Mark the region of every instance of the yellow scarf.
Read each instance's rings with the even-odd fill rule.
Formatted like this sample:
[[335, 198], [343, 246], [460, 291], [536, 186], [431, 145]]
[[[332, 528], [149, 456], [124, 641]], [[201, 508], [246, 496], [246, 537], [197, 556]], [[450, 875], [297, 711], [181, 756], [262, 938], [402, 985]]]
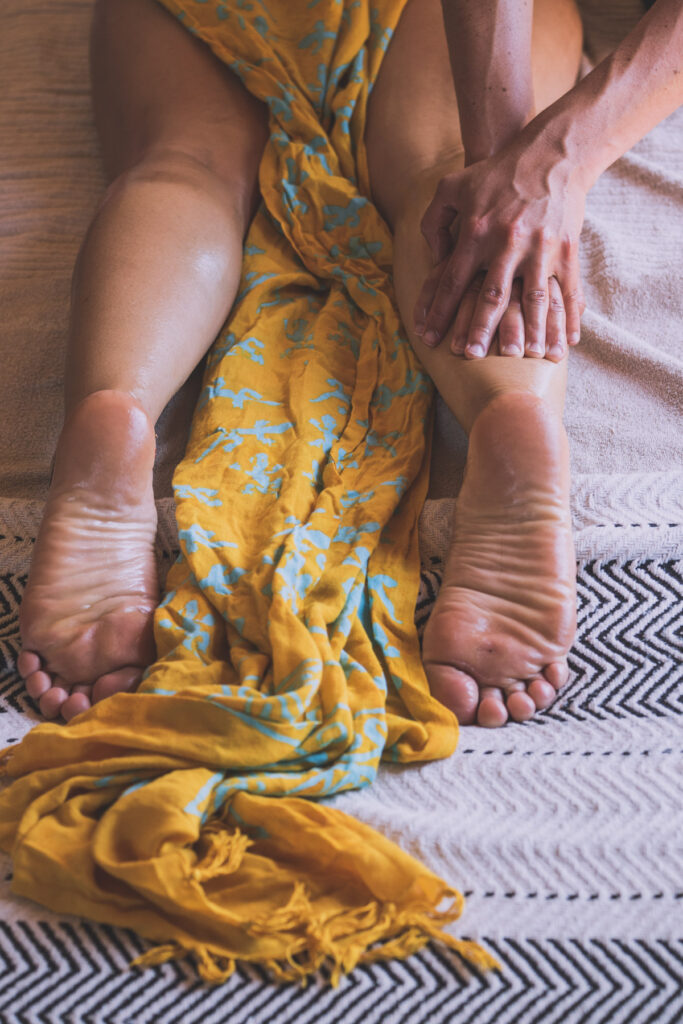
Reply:
[[161, 944], [139, 960], [151, 964], [192, 951], [205, 980], [223, 981], [239, 959], [261, 962], [282, 978], [303, 977], [328, 961], [334, 979], [361, 961], [410, 954], [431, 938], [443, 940], [482, 967], [495, 963], [478, 945], [455, 940], [442, 929], [462, 911], [461, 895], [382, 836], [316, 799], [373, 782], [381, 757], [406, 763], [450, 756], [457, 743], [457, 722], [428, 692], [413, 621], [418, 579], [417, 520], [426, 492], [428, 469], [424, 438], [432, 392], [402, 332], [391, 290], [391, 235], [370, 200], [363, 136], [367, 98], [403, 3], [399, 0], [249, 0], [163, 0], [269, 106], [271, 135], [259, 172], [263, 203], [247, 238], [240, 295], [227, 326], [211, 352], [187, 452], [174, 481], [182, 556], [172, 570], [155, 622], [158, 657], [136, 694], [114, 695], [65, 726], [43, 724], [5, 755], [4, 773], [13, 781], [0, 798], [0, 844], [14, 859], [14, 891], [58, 910], [134, 929]]

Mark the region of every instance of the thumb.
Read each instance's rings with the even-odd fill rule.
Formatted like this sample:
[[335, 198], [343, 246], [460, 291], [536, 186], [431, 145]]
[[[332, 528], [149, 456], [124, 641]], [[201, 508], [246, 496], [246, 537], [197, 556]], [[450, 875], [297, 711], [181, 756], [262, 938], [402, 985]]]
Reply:
[[453, 247], [451, 229], [458, 212], [453, 200], [452, 187], [447, 179], [442, 179], [438, 185], [434, 196], [423, 216], [421, 223], [421, 230], [431, 250], [435, 263], [439, 263], [447, 257]]

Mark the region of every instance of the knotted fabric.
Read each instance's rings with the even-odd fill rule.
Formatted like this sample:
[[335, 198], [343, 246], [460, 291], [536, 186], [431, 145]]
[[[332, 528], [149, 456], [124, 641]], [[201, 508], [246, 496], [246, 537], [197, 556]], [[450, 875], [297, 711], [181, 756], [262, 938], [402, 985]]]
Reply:
[[368, 95], [402, 7], [403, 0], [164, 0], [164, 4], [268, 105], [271, 135], [260, 167], [261, 206], [246, 239], [241, 289], [230, 319], [210, 354], [186, 455], [174, 478], [181, 551], [154, 622], [158, 656], [136, 693], [111, 696], [65, 726], [41, 724], [5, 756], [5, 773], [13, 782], [0, 797], [0, 844], [14, 856], [14, 890], [54, 909], [133, 929], [160, 944], [139, 961], [149, 964], [193, 952], [205, 980], [225, 980], [239, 959], [261, 962], [282, 978], [303, 977], [327, 961], [334, 979], [361, 961], [408, 954], [432, 938], [446, 942], [482, 967], [494, 962], [478, 945], [456, 940], [442, 929], [461, 912], [461, 895], [381, 835], [320, 800], [373, 782], [381, 757], [401, 763], [448, 757], [457, 745], [457, 721], [429, 694], [413, 619], [418, 583], [417, 519], [426, 494], [431, 390], [403, 333], [391, 287], [391, 234], [370, 200], [363, 136]]

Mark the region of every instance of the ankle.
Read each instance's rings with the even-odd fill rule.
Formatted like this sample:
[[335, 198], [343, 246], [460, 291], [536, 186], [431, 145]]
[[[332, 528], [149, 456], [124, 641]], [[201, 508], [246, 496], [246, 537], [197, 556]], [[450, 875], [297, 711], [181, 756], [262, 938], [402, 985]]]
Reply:
[[65, 396], [65, 411], [64, 426], [66, 427], [78, 411], [87, 407], [100, 408], [116, 407], [122, 410], [127, 408], [134, 413], [142, 413], [153, 429], [160, 413], [137, 389], [112, 386], [101, 386], [82, 389], [72, 389], [67, 386]]
[[542, 412], [558, 417], [560, 411], [553, 402], [549, 401], [547, 397], [533, 390], [500, 388], [494, 390], [489, 394], [474, 418], [476, 423], [484, 412], [489, 416], [505, 416], [510, 414]]
[[[519, 365], [532, 360], [511, 360], [488, 356], [481, 360], [463, 362], [463, 368], [467, 373], [467, 387], [461, 390], [460, 408], [456, 414], [462, 426], [469, 435], [474, 424], [485, 410], [507, 404], [532, 408], [540, 403], [561, 417], [564, 401], [564, 379], [555, 374], [543, 372], [547, 367], [539, 367], [540, 373], [536, 368], [541, 361], [533, 361], [534, 369], [531, 373], [524, 372], [527, 368]], [[506, 373], [491, 373], [488, 364], [494, 358], [498, 364], [505, 362], [504, 368], [497, 364], [496, 370], [504, 369]], [[548, 363], [548, 369], [554, 365]]]
[[529, 425], [532, 434], [549, 430], [554, 436], [562, 425], [561, 408], [543, 396], [530, 391], [520, 390], [503, 390], [490, 396], [487, 400], [477, 411], [468, 428], [468, 435], [472, 443], [474, 433], [478, 437], [493, 432], [498, 439], [506, 444], [513, 445], [520, 440], [520, 429], [524, 434], [528, 432], [525, 425]]
[[58, 442], [53, 469], [53, 487], [59, 488], [85, 484], [108, 494], [114, 485], [122, 503], [138, 500], [141, 492], [151, 487], [155, 450], [154, 426], [141, 403], [128, 392], [104, 389], [87, 395], [74, 405], [66, 419]]

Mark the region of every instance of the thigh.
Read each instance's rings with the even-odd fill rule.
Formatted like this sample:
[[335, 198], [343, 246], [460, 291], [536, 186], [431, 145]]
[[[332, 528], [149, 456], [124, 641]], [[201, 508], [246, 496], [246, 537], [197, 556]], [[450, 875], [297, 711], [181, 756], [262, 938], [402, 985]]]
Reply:
[[213, 55], [208, 46], [196, 38], [155, 0], [97, 0], [91, 36], [91, 69], [94, 112], [107, 172], [113, 178], [140, 162], [151, 151], [169, 149], [191, 155], [234, 186], [246, 182], [255, 189], [260, 158], [268, 135], [266, 106], [249, 94], [236, 75]]
[[[394, 225], [402, 205], [427, 192], [430, 197], [443, 169], [464, 157], [440, 0], [408, 0], [391, 41], [369, 100], [366, 128], [366, 145], [373, 198], [390, 225]], [[536, 0], [534, 7], [532, 65], [536, 111], [540, 111], [573, 86], [578, 73], [582, 41], [581, 22], [573, 0]]]

